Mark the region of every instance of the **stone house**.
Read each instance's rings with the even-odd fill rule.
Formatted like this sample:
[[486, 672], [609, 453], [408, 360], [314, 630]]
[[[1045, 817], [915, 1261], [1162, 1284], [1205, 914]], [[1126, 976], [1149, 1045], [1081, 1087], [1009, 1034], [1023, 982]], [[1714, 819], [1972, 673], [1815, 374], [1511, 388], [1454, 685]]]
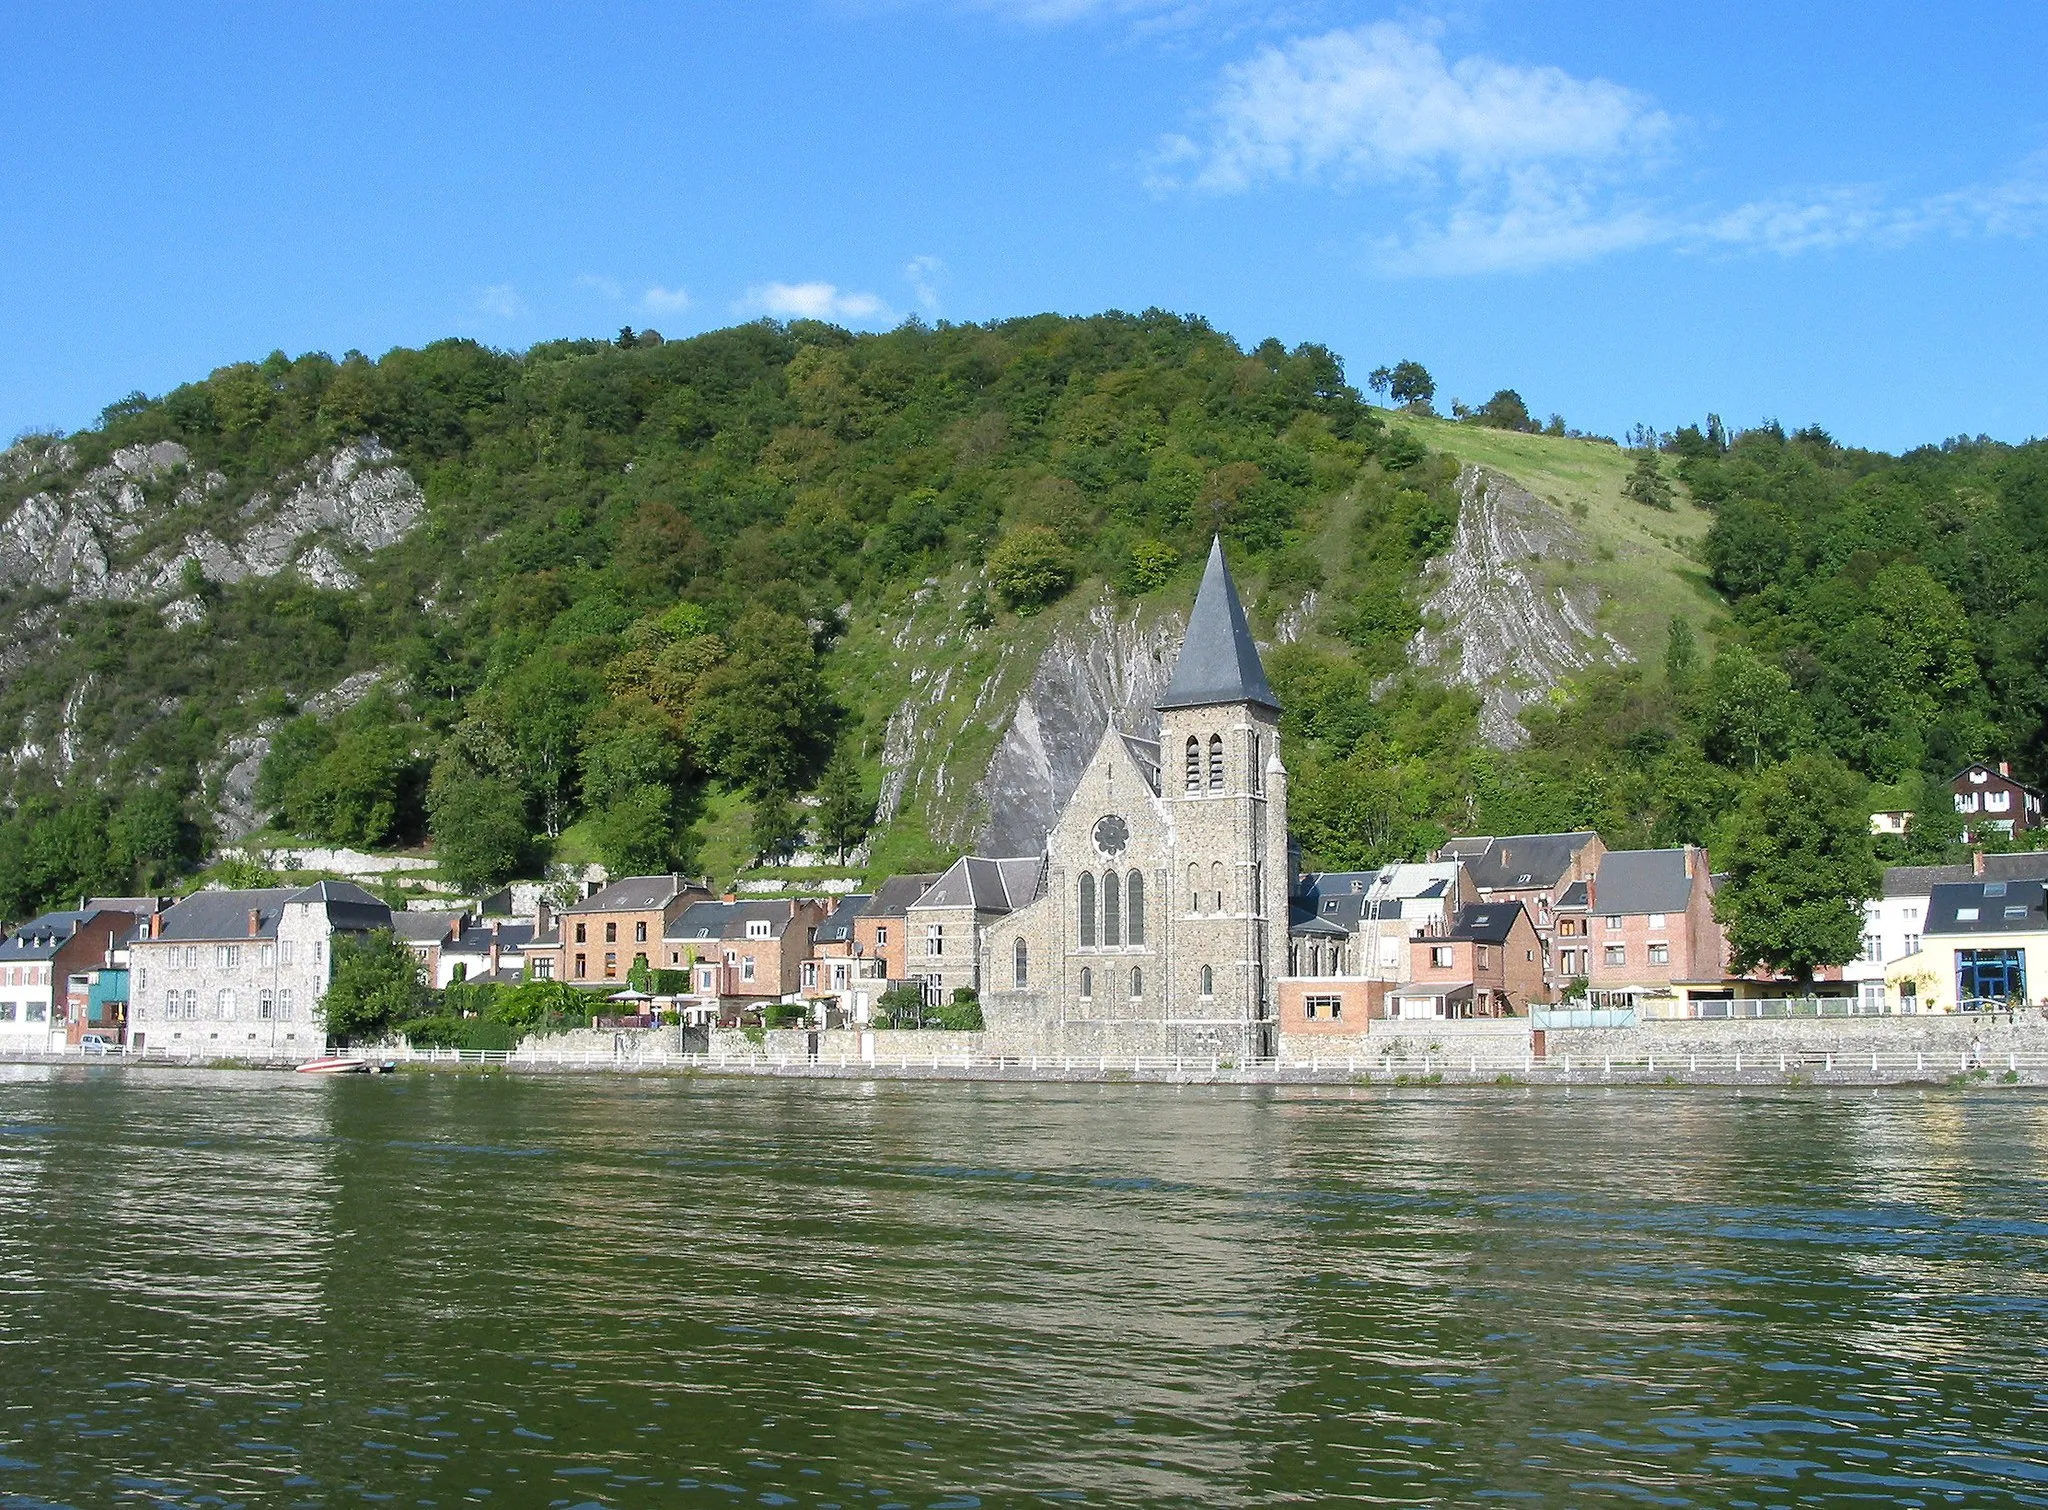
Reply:
[[1039, 864], [1038, 894], [985, 926], [982, 948], [982, 1006], [992, 1036], [1009, 1051], [1267, 1057], [1277, 1050], [1274, 982], [1286, 969], [1290, 869], [1286, 822], [1286, 773], [1280, 756], [1279, 711], [1218, 543], [1213, 544], [1172, 679], [1159, 703], [1160, 740], [1156, 743], [1107, 728], [1038, 856], [1020, 857], [1017, 874]]
[[[623, 878], [606, 885], [592, 895], [560, 910], [559, 919], [536, 920], [538, 937], [522, 952], [537, 978], [551, 978], [580, 986], [621, 989], [636, 963], [661, 969], [665, 932], [690, 907], [712, 898], [708, 883], [674, 874]], [[554, 938], [551, 945], [540, 941], [549, 934]]]
[[[929, 1006], [950, 1000], [957, 989], [983, 990], [979, 945], [986, 927], [1036, 898], [1043, 861], [1038, 857], [997, 859], [964, 856], [938, 878], [906, 911], [907, 936], [906, 979], [922, 986]], [[1124, 914], [1143, 936], [1143, 883], [1139, 878], [1130, 893], [1132, 910]], [[1104, 915], [1113, 919], [1116, 910], [1111, 906]]]
[[361, 936], [392, 927], [392, 911], [384, 902], [348, 882], [323, 881], [310, 887], [198, 892], [155, 916], [130, 945], [130, 1041], [133, 1048], [310, 1059], [325, 1053], [326, 1039], [322, 1003], [331, 974], [333, 942], [337, 935]]
[[1695, 845], [1675, 849], [1603, 852], [1593, 879], [1569, 886], [1554, 910], [1550, 946], [1552, 979], [1561, 986], [1581, 978], [1587, 980], [1589, 1005], [1634, 1007], [1651, 1015], [1688, 1016], [1682, 999], [1702, 993], [1724, 996], [1727, 954], [1724, 929], [1713, 915], [1714, 884], [1706, 852]]
[[934, 873], [921, 873], [889, 877], [877, 889], [853, 924], [853, 955], [879, 964], [882, 981], [904, 981], [909, 974], [908, 907], [922, 896], [939, 877]]
[[1886, 966], [1887, 985], [1899, 1012], [1946, 1012], [2003, 1008], [2007, 1003], [2048, 1002], [2048, 897], [2048, 884], [2038, 879], [1937, 882], [1931, 889], [1919, 949]]
[[1410, 980], [1387, 991], [1388, 1015], [1402, 1020], [1518, 1016], [1549, 999], [1542, 944], [1528, 908], [1520, 901], [1485, 901], [1462, 912], [1448, 928], [1411, 940]]
[[[83, 909], [44, 913], [0, 943], [0, 1052], [50, 1052], [77, 1040], [73, 1019], [82, 1030], [87, 997], [83, 979], [106, 964], [121, 942], [142, 920], [138, 913], [90, 905]], [[82, 983], [74, 993], [74, 976]]]
[[826, 905], [819, 900], [786, 898], [743, 900], [730, 898], [718, 901], [700, 901], [689, 906], [664, 934], [660, 947], [668, 958], [667, 968], [689, 970], [692, 996], [706, 1004], [714, 1002], [730, 1008], [798, 998], [804, 965], [812, 953], [816, 931], [826, 918]]
[[2013, 778], [2008, 762], [2000, 761], [1994, 766], [1981, 762], [1973, 763], [1951, 779], [1950, 787], [1957, 812], [1965, 819], [1965, 842], [1975, 842], [1977, 835], [1990, 830], [2009, 837], [2041, 826], [2043, 821], [2042, 792]]
[[1438, 850], [1436, 860], [1462, 862], [1483, 901], [1518, 901], [1528, 908], [1539, 935], [1548, 942], [1552, 934], [1551, 918], [1569, 887], [1594, 878], [1606, 846], [1595, 832], [1577, 831], [1569, 833], [1453, 838]]

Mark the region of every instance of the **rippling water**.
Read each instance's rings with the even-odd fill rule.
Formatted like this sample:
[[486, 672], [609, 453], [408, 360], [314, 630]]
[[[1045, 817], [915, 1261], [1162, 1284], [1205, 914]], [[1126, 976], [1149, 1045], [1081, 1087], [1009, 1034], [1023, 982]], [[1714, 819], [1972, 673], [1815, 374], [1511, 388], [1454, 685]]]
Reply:
[[2043, 1203], [2044, 1103], [2024, 1093], [1408, 1092], [1119, 1086], [417, 1077], [389, 1080], [77, 1069], [0, 1073], [0, 1505], [964, 1506], [1046, 1502], [1236, 1504], [1326, 1498], [1366, 1503], [2048, 1505], [2048, 1210]]

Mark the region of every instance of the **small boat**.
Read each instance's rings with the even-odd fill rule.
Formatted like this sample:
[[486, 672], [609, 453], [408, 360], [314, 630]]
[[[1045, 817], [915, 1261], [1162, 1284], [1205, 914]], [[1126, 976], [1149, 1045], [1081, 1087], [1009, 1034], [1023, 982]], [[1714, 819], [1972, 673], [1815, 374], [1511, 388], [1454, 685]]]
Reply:
[[372, 1064], [366, 1059], [344, 1056], [325, 1056], [296, 1065], [296, 1073], [326, 1075], [372, 1073]]

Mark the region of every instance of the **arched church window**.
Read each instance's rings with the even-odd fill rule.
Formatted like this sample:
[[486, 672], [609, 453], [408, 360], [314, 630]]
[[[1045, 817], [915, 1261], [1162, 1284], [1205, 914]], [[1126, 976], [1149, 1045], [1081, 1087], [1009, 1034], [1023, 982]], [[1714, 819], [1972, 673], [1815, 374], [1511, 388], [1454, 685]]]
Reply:
[[1213, 970], [1210, 966], [1204, 965], [1200, 971], [1200, 993], [1202, 997], [1207, 998], [1212, 997], [1214, 993]]
[[1224, 911], [1224, 868], [1222, 862], [1218, 861], [1211, 864], [1211, 886], [1213, 898], [1212, 908], [1217, 911]]
[[1080, 997], [1085, 1000], [1092, 998], [1092, 969], [1085, 967], [1080, 971], [1079, 990]]
[[1135, 869], [1128, 873], [1128, 905], [1126, 917], [1126, 934], [1129, 945], [1137, 946], [1145, 944], [1145, 892], [1143, 874]]
[[1014, 943], [1014, 984], [1017, 989], [1024, 989], [1028, 984], [1028, 948], [1026, 940], [1020, 937]]
[[1256, 793], [1262, 792], [1262, 739], [1258, 731], [1250, 731], [1249, 739], [1248, 783], [1250, 790]]
[[1201, 760], [1199, 740], [1191, 735], [1186, 742], [1186, 789], [1191, 792], [1199, 791], [1201, 786]]
[[1210, 736], [1208, 751], [1208, 788], [1213, 791], [1221, 791], [1224, 787], [1224, 745], [1220, 733]]
[[1130, 997], [1135, 1000], [1143, 996], [1143, 980], [1142, 971], [1137, 968], [1133, 968], [1130, 973]]
[[1083, 871], [1079, 879], [1079, 943], [1081, 947], [1093, 947], [1096, 940], [1096, 921], [1095, 916], [1096, 894], [1096, 880], [1091, 872]]
[[1105, 871], [1102, 879], [1101, 898], [1101, 929], [1102, 943], [1107, 947], [1118, 947], [1121, 939], [1120, 913], [1121, 889], [1117, 872]]
[[1199, 913], [1201, 909], [1200, 873], [1198, 864], [1191, 862], [1188, 867], [1189, 907], [1191, 911]]

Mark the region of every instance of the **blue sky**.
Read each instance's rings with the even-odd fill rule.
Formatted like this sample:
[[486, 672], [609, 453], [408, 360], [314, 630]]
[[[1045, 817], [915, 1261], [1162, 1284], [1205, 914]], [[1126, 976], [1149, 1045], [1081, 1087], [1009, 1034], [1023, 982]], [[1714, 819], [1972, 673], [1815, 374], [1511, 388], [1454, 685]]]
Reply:
[[2048, 431], [2048, 7], [1842, 3], [1647, 7], [1474, 3], [1409, 7], [1312, 0], [691, 0], [663, 5], [0, 5], [0, 434], [84, 423], [132, 389], [154, 393], [270, 349], [372, 352], [459, 333], [504, 347], [633, 324], [680, 335], [762, 315], [818, 314], [856, 326], [1156, 306], [1203, 314], [1242, 340], [1322, 341], [1354, 374], [1409, 356], [1438, 374], [1441, 402], [1515, 386], [1535, 411], [1606, 433], [1702, 417], [1823, 424], [1844, 440], [1894, 449], [1963, 432], [2017, 439]]

